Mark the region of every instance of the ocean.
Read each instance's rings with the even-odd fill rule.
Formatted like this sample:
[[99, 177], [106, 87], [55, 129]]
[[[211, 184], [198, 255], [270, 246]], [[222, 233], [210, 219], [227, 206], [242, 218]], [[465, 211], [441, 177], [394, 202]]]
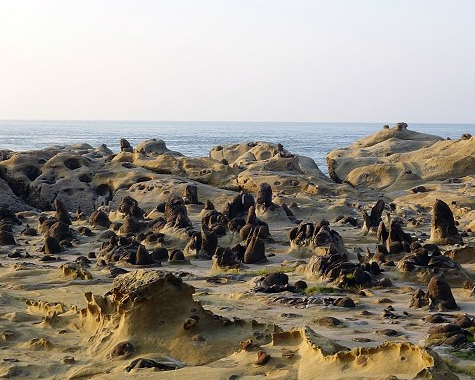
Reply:
[[[96, 147], [104, 143], [113, 151], [119, 151], [119, 140], [124, 137], [133, 145], [140, 141], [153, 138], [161, 139], [165, 141], [169, 149], [178, 151], [188, 156], [208, 156], [211, 146], [250, 141], [264, 141], [280, 143], [291, 152], [313, 158], [322, 171], [327, 172], [325, 156], [332, 149], [344, 147], [363, 137], [380, 130], [384, 123], [334, 123], [312, 122], [197, 122], [133, 121], [51, 121], [30, 120], [14, 121], [0, 120], [0, 149], [19, 151], [23, 150], [40, 149], [53, 145], [66, 145], [84, 142]], [[409, 129], [438, 135], [444, 137], [458, 138], [464, 133], [475, 133], [475, 124], [416, 124], [409, 124]]]

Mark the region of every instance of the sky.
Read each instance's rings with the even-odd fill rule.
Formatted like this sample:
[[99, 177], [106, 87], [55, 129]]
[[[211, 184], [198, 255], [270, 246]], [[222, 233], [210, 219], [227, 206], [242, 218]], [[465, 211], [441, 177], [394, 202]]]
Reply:
[[390, 120], [412, 122], [475, 123], [475, 1], [470, 0], [181, 0], [6, 0], [0, 2], [0, 119], [117, 120], [306, 121], [370, 122]]

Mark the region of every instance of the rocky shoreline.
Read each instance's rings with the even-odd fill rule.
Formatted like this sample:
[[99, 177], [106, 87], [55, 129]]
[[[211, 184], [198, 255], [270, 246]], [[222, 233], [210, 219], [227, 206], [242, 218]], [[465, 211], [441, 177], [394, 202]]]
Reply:
[[0, 378], [119, 379], [132, 372], [135, 379], [188, 379], [203, 375], [211, 379], [385, 379], [469, 379], [475, 377], [475, 282], [475, 137], [465, 133], [458, 141], [411, 131], [405, 123], [397, 123], [342, 149], [331, 151], [327, 157], [329, 177], [325, 176], [312, 159], [289, 152], [280, 144], [252, 142], [212, 147], [208, 157], [188, 157], [168, 149], [162, 140], [147, 140], [133, 147], [123, 138], [120, 153], [114, 153], [104, 145], [94, 148], [85, 144], [22, 152], [0, 151], [0, 265], [2, 349], [0, 353]]

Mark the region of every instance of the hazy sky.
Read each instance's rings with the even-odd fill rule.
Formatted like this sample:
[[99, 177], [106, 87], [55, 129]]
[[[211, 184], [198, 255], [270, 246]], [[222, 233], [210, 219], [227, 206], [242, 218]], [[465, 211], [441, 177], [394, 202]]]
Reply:
[[0, 8], [0, 119], [220, 120], [285, 121], [354, 121], [475, 122], [475, 0], [326, 0], [188, 0], [109, 0], [1, 0]]

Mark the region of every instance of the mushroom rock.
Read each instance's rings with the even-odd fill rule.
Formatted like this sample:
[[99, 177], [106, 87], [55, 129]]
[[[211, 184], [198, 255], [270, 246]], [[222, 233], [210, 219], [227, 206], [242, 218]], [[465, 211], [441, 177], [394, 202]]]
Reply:
[[59, 268], [61, 271], [61, 277], [66, 278], [78, 279], [85, 280], [89, 280], [93, 278], [92, 274], [87, 270], [83, 268], [80, 264], [72, 263], [65, 263], [67, 264], [62, 264]]
[[222, 248], [223, 247], [218, 247], [215, 252], [212, 258], [212, 268], [216, 270], [216, 269], [225, 270], [234, 269], [238, 269], [240, 266], [235, 253], [230, 247]]
[[188, 256], [192, 255], [197, 258], [210, 259], [215, 252], [218, 245], [218, 238], [215, 232], [208, 229], [206, 225], [202, 225], [201, 233], [193, 232], [184, 250], [185, 255]]
[[202, 237], [201, 233], [194, 231], [191, 235], [189, 240], [183, 251], [184, 253], [187, 257], [191, 256], [197, 258], [198, 258], [201, 250], [202, 241]]
[[382, 221], [380, 221], [377, 232], [377, 236], [378, 242], [382, 243], [385, 247], [386, 245], [386, 243], [389, 236], [389, 233], [384, 222]]
[[140, 248], [140, 244], [135, 240], [121, 236], [122, 237], [115, 236], [111, 236], [108, 242], [103, 242], [98, 255], [97, 260], [98, 264], [102, 261], [109, 262], [119, 262], [136, 265], [138, 254], [143, 256], [138, 259], [148, 261], [146, 257], [148, 253], [143, 252], [139, 252]]
[[207, 199], [205, 203], [204, 210], [215, 210], [215, 207], [211, 200]]
[[169, 259], [168, 251], [167, 248], [163, 247], [157, 247], [152, 251], [151, 256], [152, 260], [156, 261], [157, 262], [165, 261]]
[[203, 212], [206, 212], [202, 218], [201, 225], [206, 227], [210, 230], [215, 232], [217, 236], [225, 236], [228, 222], [228, 218], [224, 214], [213, 209], [210, 209]]
[[125, 235], [138, 233], [141, 229], [142, 228], [142, 224], [132, 217], [127, 215], [124, 219], [122, 224], [120, 228], [120, 233]]
[[83, 212], [81, 207], [79, 205], [75, 213], [74, 220], [78, 221], [83, 220], [84, 216], [85, 216]]
[[284, 273], [278, 272], [276, 273], [269, 273], [261, 277], [256, 279], [256, 285], [253, 291], [257, 291], [267, 293], [276, 293], [285, 291], [289, 291], [294, 292], [296, 287], [289, 285], [289, 277]]
[[111, 223], [108, 216], [104, 211], [100, 210], [95, 210], [90, 216], [89, 220], [89, 224], [94, 227], [98, 227], [98, 226], [106, 228], [109, 228]]
[[31, 227], [27, 224], [26, 228], [25, 229], [21, 231], [21, 234], [25, 236], [36, 236], [38, 235], [37, 230]]
[[381, 199], [373, 206], [369, 215], [365, 209], [362, 213], [363, 223], [362, 231], [363, 235], [365, 235], [371, 232], [376, 232], [377, 229], [381, 220], [381, 217], [385, 207], [385, 202]]
[[434, 204], [432, 211], [431, 232], [431, 237], [430, 239], [432, 243], [441, 244], [462, 244], [462, 238], [459, 234], [454, 219], [453, 214], [449, 206], [441, 200], [437, 199]]
[[153, 263], [153, 262], [149, 253], [145, 247], [143, 245], [139, 245], [139, 246], [136, 253], [135, 262], [131, 264], [140, 265], [149, 265]]
[[339, 252], [347, 255], [348, 253], [344, 245], [343, 240], [339, 234], [335, 231], [330, 229], [328, 220], [321, 220], [323, 221], [312, 223], [306, 223], [302, 222], [291, 230], [289, 234], [290, 244], [290, 252], [303, 256], [307, 256], [315, 254], [320, 255], [325, 255], [331, 252]]
[[265, 245], [264, 240], [259, 237], [260, 233], [260, 228], [256, 228], [251, 231], [246, 241], [246, 249], [244, 253], [243, 262], [247, 264], [260, 263], [267, 262], [267, 258], [265, 254]]
[[445, 280], [442, 276], [433, 276], [429, 281], [427, 293], [420, 289], [419, 289], [414, 293], [410, 302], [409, 307], [414, 308], [428, 308], [432, 310], [442, 311], [457, 310], [459, 309], [453, 296], [450, 285]]
[[265, 208], [268, 208], [272, 206], [272, 190], [271, 186], [267, 183], [266, 184], [265, 182], [260, 184], [260, 187], [256, 201], [257, 204], [260, 205]]
[[391, 254], [399, 254], [405, 252], [411, 252], [411, 248], [412, 238], [410, 234], [404, 232], [399, 222], [395, 220], [390, 221], [390, 228], [388, 232], [383, 221], [380, 222], [377, 232], [377, 237], [379, 242], [385, 246], [388, 253]]
[[0, 246], [16, 245], [16, 242], [12, 233], [8, 231], [0, 231]]
[[417, 289], [412, 296], [409, 306], [411, 308], [416, 308], [416, 309], [428, 307], [428, 306], [430, 302], [428, 295], [421, 289]]
[[176, 249], [172, 251], [169, 256], [169, 262], [181, 262], [186, 261], [186, 259], [182, 251], [177, 249]]
[[164, 210], [166, 222], [169, 227], [184, 228], [189, 228], [193, 226], [187, 214], [187, 210], [183, 198], [179, 197], [174, 197], [165, 203], [165, 207]]
[[16, 225], [21, 225], [21, 222], [13, 211], [8, 207], [4, 205], [0, 208], [0, 219], [1, 221], [5, 221]]
[[247, 221], [242, 218], [236, 217], [228, 221], [228, 227], [231, 232], [239, 232], [246, 223], [246, 222]]
[[57, 254], [61, 252], [63, 250], [62, 249], [57, 238], [50, 236], [49, 236], [45, 238], [44, 247], [44, 253], [49, 255], [53, 254]]
[[218, 245], [218, 238], [215, 232], [210, 230], [205, 226], [202, 226], [201, 237], [201, 252], [210, 257], [214, 254]]
[[442, 255], [438, 246], [431, 244], [426, 244], [423, 246], [414, 242], [411, 246], [411, 252], [400, 259], [397, 264], [397, 270], [406, 277], [427, 283], [432, 277], [443, 274], [446, 280], [457, 285], [470, 278], [469, 273], [458, 263], [454, 261], [448, 256]]
[[60, 199], [56, 199], [54, 202], [55, 212], [56, 210], [55, 216], [57, 219], [68, 225], [71, 225], [71, 219], [68, 211], [65, 205]]
[[121, 139], [120, 140], [120, 146], [121, 152], [133, 153], [133, 148], [130, 144], [129, 141], [123, 138]]
[[384, 278], [376, 279], [380, 272], [379, 265], [374, 262], [370, 264], [368, 263], [363, 265], [350, 262], [345, 254], [335, 252], [323, 256], [315, 255], [311, 257], [304, 271], [307, 277], [322, 280], [326, 280], [334, 283], [339, 287], [345, 288], [349, 287], [351, 288], [365, 286], [391, 286], [391, 282]]
[[239, 231], [241, 239], [245, 240], [251, 231], [251, 230], [255, 228], [259, 228], [260, 232], [259, 237], [264, 239], [270, 236], [269, 229], [267, 223], [259, 220], [256, 215], [256, 211], [255, 206], [251, 206], [248, 210], [248, 213], [246, 223]]
[[246, 246], [239, 243], [231, 247], [231, 249], [235, 255], [238, 260], [242, 262], [244, 261], [244, 255], [246, 250]]
[[431, 301], [430, 306], [431, 309], [436, 309], [440, 311], [449, 310], [454, 310], [458, 309], [458, 307], [453, 296], [450, 285], [440, 276], [433, 276], [429, 282], [428, 287], [428, 291], [427, 293], [430, 300]]
[[197, 186], [192, 184], [188, 184], [185, 189], [184, 200], [186, 204], [194, 204], [198, 205], [202, 204], [198, 199], [198, 188]]
[[232, 202], [229, 203], [226, 208], [225, 213], [230, 220], [240, 216], [245, 215], [248, 211], [250, 207], [255, 205], [254, 197], [250, 194], [245, 192], [241, 192], [240, 194], [236, 195]]
[[63, 222], [58, 220], [55, 218], [48, 218], [44, 220], [40, 223], [39, 231], [43, 234], [45, 238], [49, 236], [55, 237], [59, 241], [72, 239], [72, 232], [68, 225]]
[[122, 200], [120, 204], [119, 203], [118, 211], [127, 216], [138, 219], [143, 219], [144, 215], [145, 215], [145, 211], [140, 208], [137, 201], [133, 198], [129, 196], [125, 196]]

